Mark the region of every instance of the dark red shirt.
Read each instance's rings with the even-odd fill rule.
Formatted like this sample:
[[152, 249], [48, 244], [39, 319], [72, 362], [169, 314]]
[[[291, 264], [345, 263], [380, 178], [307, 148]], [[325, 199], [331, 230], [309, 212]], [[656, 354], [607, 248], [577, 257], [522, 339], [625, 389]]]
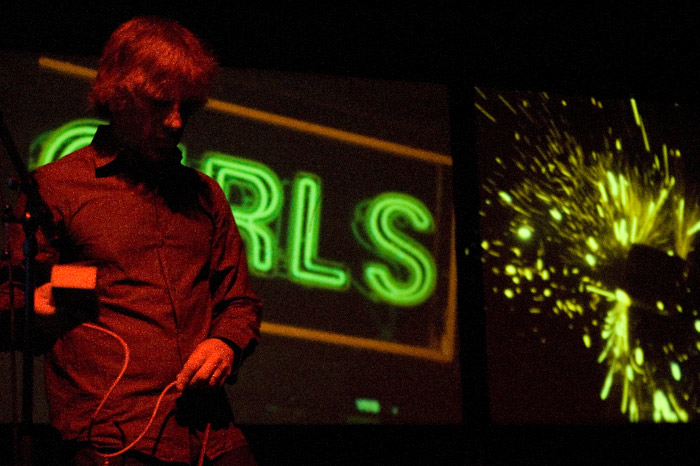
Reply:
[[[82, 262], [97, 266], [97, 317], [92, 321], [124, 338], [132, 355], [124, 376], [108, 399], [92, 427], [91, 440], [96, 446], [120, 448], [130, 443], [145, 428], [162, 390], [174, 380], [195, 347], [206, 338], [219, 337], [243, 350], [253, 348], [259, 339], [261, 302], [250, 287], [243, 243], [224, 193], [214, 180], [195, 170], [178, 164], [168, 167], [164, 176], [131, 176], [132, 170], [106, 127], [101, 127], [91, 145], [36, 170], [35, 175], [42, 196], [65, 233], [56, 260], [63, 263]], [[124, 356], [121, 344], [112, 336], [80, 324], [59, 336], [46, 358], [45, 379], [51, 422], [66, 439], [87, 441], [88, 425], [99, 403], [121, 369]], [[217, 393], [187, 393], [184, 397], [173, 388], [166, 394], [150, 430], [134, 449], [165, 461], [190, 461], [190, 442], [197, 443], [207, 421], [214, 421], [206, 450], [212, 458], [246, 443], [242, 433], [235, 425], [223, 388]]]

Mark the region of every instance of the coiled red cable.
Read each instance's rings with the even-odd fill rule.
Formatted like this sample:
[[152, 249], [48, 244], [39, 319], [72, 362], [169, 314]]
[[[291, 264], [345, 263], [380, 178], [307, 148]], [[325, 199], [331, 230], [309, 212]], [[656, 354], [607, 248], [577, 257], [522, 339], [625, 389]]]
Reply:
[[[121, 371], [105, 394], [92, 416], [88, 430], [88, 442], [92, 443], [91, 438], [91, 431], [99, 413], [116, 386], [123, 376], [130, 360], [130, 352], [126, 341], [117, 334], [104, 328], [91, 323], [86, 322], [81, 325], [107, 333], [119, 341], [124, 350], [125, 356]], [[109, 458], [115, 457], [124, 453], [130, 449], [143, 438], [146, 433], [151, 426], [164, 396], [172, 387], [176, 385], [176, 380], [167, 385], [160, 394], [152, 414], [146, 426], [139, 436], [128, 445], [119, 451], [111, 453], [105, 453], [95, 452], [100, 456], [105, 458], [105, 466], [109, 465]], [[202, 466], [211, 426], [208, 422], [205, 429], [198, 465]]]

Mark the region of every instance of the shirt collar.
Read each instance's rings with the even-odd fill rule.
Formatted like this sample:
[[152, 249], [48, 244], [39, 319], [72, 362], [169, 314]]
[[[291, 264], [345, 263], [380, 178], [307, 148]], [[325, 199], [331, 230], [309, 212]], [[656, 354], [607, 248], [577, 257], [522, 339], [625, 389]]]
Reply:
[[[126, 147], [115, 137], [111, 126], [107, 125], [99, 125], [91, 144], [95, 150], [95, 176], [99, 178], [128, 173], [140, 177], [138, 168], [134, 167], [133, 162], [129, 162], [129, 154], [126, 153], [132, 150]], [[175, 150], [180, 158], [182, 157], [180, 149], [176, 148]], [[163, 170], [169, 167], [162, 166]], [[181, 166], [178, 162], [177, 166]]]
[[117, 168], [116, 165], [117, 156], [125, 149], [117, 140], [113, 135], [111, 127], [107, 125], [102, 125], [98, 127], [92, 142], [94, 148], [96, 153], [94, 161], [95, 165], [95, 173], [97, 177], [108, 176], [115, 173], [113, 168]]

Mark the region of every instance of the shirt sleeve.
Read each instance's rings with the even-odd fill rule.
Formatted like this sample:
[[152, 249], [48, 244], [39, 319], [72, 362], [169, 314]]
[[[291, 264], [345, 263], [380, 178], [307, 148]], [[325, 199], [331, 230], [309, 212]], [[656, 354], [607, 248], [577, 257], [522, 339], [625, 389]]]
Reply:
[[244, 245], [227, 200], [221, 188], [214, 182], [212, 186], [215, 230], [212, 248], [210, 279], [210, 291], [213, 301], [213, 316], [209, 337], [221, 339], [234, 348], [235, 358], [233, 370], [234, 375], [241, 363], [253, 350], [259, 342], [262, 302], [252, 289], [250, 283]]

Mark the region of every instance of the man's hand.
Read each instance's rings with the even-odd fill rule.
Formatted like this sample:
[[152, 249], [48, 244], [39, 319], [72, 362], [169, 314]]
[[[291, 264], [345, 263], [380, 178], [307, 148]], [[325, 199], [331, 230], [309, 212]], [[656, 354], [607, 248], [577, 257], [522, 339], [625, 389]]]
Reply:
[[46, 284], [36, 287], [34, 294], [34, 309], [37, 314], [45, 316], [54, 315], [56, 312], [56, 308], [52, 292], [52, 286], [51, 282], [46, 283]]
[[222, 340], [215, 338], [210, 338], [199, 344], [184, 365], [180, 373], [177, 377], [177, 389], [181, 391], [188, 387], [193, 387], [222, 386], [227, 378], [231, 373], [232, 367], [234, 360], [234, 352], [232, 348]]
[[[66, 303], [74, 312], [87, 305], [96, 306], [96, 297], [95, 293], [97, 278], [97, 268], [83, 263], [54, 265], [51, 270], [51, 280], [43, 285], [36, 287], [34, 294], [34, 309], [37, 315], [47, 316], [56, 314], [56, 301]], [[63, 300], [59, 300], [58, 293], [62, 296]], [[86, 300], [85, 293], [90, 297]]]

